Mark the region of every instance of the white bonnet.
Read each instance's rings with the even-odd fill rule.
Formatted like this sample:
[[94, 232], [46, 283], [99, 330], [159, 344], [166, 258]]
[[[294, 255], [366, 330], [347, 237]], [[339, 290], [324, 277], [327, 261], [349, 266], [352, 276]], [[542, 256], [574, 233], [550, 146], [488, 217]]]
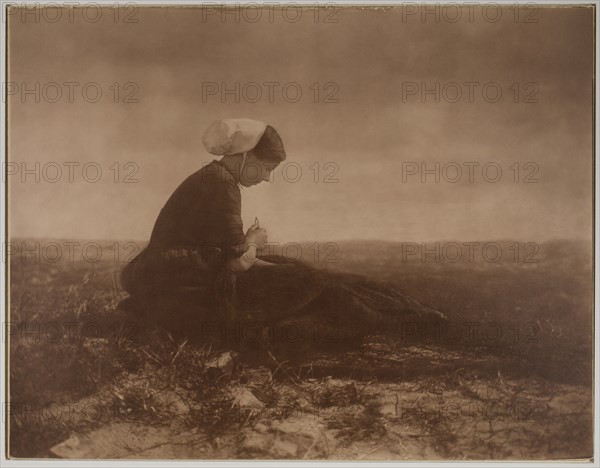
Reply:
[[258, 143], [265, 132], [267, 124], [259, 121], [243, 118], [216, 120], [206, 130], [202, 138], [203, 144], [208, 152], [215, 155], [228, 155], [247, 152], [255, 148]]

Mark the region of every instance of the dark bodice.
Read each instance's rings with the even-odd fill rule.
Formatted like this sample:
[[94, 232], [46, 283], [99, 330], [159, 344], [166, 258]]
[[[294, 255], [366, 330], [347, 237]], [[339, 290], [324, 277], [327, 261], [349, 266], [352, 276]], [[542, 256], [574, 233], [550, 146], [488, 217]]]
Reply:
[[239, 248], [245, 241], [241, 216], [241, 197], [240, 190], [233, 176], [221, 162], [213, 161], [184, 180], [167, 201], [156, 220], [152, 234], [149, 247], [153, 249], [189, 249], [208, 250], [216, 248], [222, 250], [222, 258], [230, 258], [240, 254]]

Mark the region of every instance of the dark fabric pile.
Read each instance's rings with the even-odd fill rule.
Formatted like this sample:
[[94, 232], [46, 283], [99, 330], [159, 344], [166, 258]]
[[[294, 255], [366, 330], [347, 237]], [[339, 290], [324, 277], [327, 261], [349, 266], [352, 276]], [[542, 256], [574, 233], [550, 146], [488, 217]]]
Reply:
[[154, 322], [190, 336], [218, 323], [228, 322], [261, 324], [262, 328], [276, 329], [314, 339], [316, 333], [320, 341], [329, 341], [356, 338], [404, 323], [424, 323], [439, 322], [445, 319], [441, 313], [423, 306], [411, 298], [400, 293], [388, 284], [370, 280], [358, 275], [321, 270], [304, 263], [273, 255], [264, 259], [279, 265], [275, 267], [254, 267], [243, 273], [234, 273], [223, 267], [208, 268], [195, 262], [192, 254], [168, 260], [144, 253], [124, 269], [122, 283], [137, 305], [137, 313], [141, 320]]

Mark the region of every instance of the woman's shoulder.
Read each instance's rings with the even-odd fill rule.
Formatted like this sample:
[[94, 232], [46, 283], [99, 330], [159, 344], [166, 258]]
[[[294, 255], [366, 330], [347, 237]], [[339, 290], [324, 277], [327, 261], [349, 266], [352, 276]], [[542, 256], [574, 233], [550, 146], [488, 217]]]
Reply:
[[239, 189], [235, 180], [231, 174], [217, 160], [205, 165], [200, 169], [189, 176], [181, 183], [180, 189], [186, 192], [207, 191], [214, 192], [214, 191], [230, 193], [239, 193]]
[[241, 195], [240, 190], [235, 180], [229, 171], [222, 164], [217, 161], [213, 161], [191, 175], [182, 183], [182, 191], [186, 194], [186, 198], [190, 198], [196, 200], [203, 199], [210, 200], [212, 204], [220, 205], [224, 203], [230, 203], [239, 204], [241, 201]]

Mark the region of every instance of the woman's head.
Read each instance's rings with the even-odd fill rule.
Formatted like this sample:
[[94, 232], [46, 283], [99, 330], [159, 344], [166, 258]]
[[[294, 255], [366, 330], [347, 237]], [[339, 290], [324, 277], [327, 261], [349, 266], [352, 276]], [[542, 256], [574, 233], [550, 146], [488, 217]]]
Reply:
[[241, 118], [214, 121], [203, 134], [203, 142], [207, 150], [212, 154], [225, 156], [223, 160], [237, 176], [240, 184], [247, 187], [269, 180], [271, 172], [281, 161], [285, 160], [286, 155], [282, 139], [274, 128], [262, 122], [249, 119]]
[[252, 151], [259, 160], [266, 161], [278, 164], [286, 159], [286, 155], [282, 139], [277, 132], [272, 126], [267, 125], [265, 130], [257, 145], [256, 145]]
[[246, 153], [245, 159], [242, 154], [242, 164], [240, 164], [239, 179], [240, 184], [247, 187], [259, 184], [261, 182], [270, 180], [270, 174], [286, 157], [284, 146], [281, 138], [275, 129], [268, 124], [263, 134], [257, 145], [251, 150]]

